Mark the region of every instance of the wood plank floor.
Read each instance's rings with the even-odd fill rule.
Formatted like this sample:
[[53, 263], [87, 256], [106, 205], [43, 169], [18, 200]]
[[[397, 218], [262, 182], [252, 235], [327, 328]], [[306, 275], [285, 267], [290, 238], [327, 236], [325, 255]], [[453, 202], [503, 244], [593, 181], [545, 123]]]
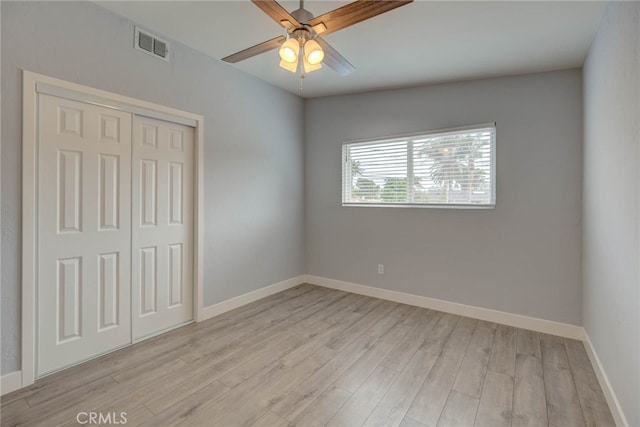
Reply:
[[[44, 378], [28, 388], [1, 397], [1, 426], [31, 426], [78, 425], [78, 413], [100, 413], [104, 424], [124, 424], [120, 414], [126, 413], [126, 426], [192, 425], [197, 426], [441, 426], [611, 426], [615, 424], [581, 342], [310, 285], [300, 285], [204, 322], [192, 324]], [[88, 415], [81, 414], [80, 421], [88, 422]]]

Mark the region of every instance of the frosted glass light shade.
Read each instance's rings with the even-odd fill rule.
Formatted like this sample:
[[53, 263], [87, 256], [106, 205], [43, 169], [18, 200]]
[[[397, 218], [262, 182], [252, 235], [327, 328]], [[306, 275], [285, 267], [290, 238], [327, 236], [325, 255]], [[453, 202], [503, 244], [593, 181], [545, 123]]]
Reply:
[[322, 65], [320, 62], [315, 64], [311, 64], [307, 59], [305, 55], [303, 58], [303, 65], [305, 73], [309, 73], [316, 70], [321, 69]]
[[308, 40], [304, 45], [304, 55], [305, 59], [309, 64], [313, 65], [320, 64], [324, 58], [324, 53], [320, 45], [314, 40]]
[[297, 71], [298, 65], [298, 61], [292, 62], [287, 62], [283, 60], [281, 60], [279, 66], [284, 69], [294, 73]]
[[288, 38], [282, 45], [279, 51], [279, 55], [282, 61], [289, 63], [293, 63], [297, 62], [300, 46], [297, 40], [293, 38]]

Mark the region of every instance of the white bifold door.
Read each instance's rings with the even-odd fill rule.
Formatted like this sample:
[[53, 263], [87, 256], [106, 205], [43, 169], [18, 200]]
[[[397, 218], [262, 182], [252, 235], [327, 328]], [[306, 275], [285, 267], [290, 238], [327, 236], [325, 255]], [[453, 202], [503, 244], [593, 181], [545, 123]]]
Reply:
[[138, 339], [192, 319], [193, 277], [193, 216], [189, 207], [193, 205], [193, 129], [188, 127], [143, 117], [134, 117], [134, 126], [132, 187], [135, 195], [132, 200], [133, 238], [132, 279], [135, 286], [132, 296], [133, 320], [133, 339]]
[[129, 343], [131, 339], [130, 282], [130, 232], [131, 114], [45, 95], [39, 95], [39, 219], [38, 354], [38, 376]]
[[157, 333], [192, 319], [193, 267], [193, 129], [182, 125], [139, 117], [121, 110], [40, 94], [38, 100], [38, 198], [37, 377], [41, 376], [129, 344], [142, 337]]

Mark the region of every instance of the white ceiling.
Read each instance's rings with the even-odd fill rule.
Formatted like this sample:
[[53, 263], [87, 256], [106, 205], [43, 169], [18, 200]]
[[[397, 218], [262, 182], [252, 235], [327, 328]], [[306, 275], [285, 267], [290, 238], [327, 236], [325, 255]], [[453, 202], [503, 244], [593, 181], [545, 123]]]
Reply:
[[[434, 83], [580, 67], [583, 63], [607, 2], [583, 1], [418, 1], [329, 35], [324, 38], [356, 67], [356, 71], [345, 78], [325, 67], [308, 75], [304, 82], [303, 97], [311, 97], [358, 92], [379, 89], [405, 87]], [[230, 1], [97, 1], [101, 6], [128, 18], [160, 36], [168, 36], [217, 59], [282, 34], [284, 30], [248, 0]], [[229, 66], [235, 67], [300, 96], [300, 80], [296, 75], [278, 67], [278, 53], [274, 50]], [[307, 0], [304, 7], [316, 16], [348, 3], [344, 1]], [[296, 1], [281, 1], [289, 12], [299, 7]]]

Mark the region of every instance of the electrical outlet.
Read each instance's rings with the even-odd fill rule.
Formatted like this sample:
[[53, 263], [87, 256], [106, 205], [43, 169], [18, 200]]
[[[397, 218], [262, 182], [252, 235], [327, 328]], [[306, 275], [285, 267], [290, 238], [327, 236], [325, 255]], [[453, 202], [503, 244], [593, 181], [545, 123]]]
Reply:
[[382, 264], [378, 264], [378, 273], [379, 275], [383, 275], [384, 273], [384, 265]]

